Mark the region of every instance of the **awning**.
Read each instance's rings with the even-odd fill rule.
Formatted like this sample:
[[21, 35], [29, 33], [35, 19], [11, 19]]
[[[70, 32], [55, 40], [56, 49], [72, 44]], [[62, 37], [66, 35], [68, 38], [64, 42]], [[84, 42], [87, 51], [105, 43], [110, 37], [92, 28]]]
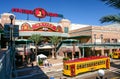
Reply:
[[32, 41], [27, 39], [17, 39], [16, 41], [15, 39], [15, 44], [25, 44], [32, 43]]
[[48, 57], [43, 54], [39, 54], [38, 56], [37, 54], [37, 58], [46, 58]]
[[65, 39], [67, 40], [62, 40], [62, 43], [78, 43], [79, 41], [75, 39]]

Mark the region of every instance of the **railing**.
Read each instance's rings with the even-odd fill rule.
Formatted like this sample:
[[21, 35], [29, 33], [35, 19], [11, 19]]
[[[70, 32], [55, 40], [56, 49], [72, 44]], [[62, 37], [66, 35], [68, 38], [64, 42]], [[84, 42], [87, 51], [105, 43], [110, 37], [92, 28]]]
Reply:
[[0, 60], [0, 79], [11, 79], [12, 77], [11, 72], [12, 74], [12, 64], [11, 60], [12, 62], [11, 55], [11, 51], [9, 50], [5, 52], [4, 53], [1, 59]]
[[120, 47], [120, 43], [81, 43], [80, 42], [79, 47], [113, 47], [116, 48], [114, 47], [119, 48]]

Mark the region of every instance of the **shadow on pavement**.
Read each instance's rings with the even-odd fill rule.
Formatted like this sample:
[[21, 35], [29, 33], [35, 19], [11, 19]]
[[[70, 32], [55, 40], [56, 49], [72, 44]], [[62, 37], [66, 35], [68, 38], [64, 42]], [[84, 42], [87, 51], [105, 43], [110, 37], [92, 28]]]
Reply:
[[[116, 68], [120, 69], [120, 59], [113, 59], [114, 61], [110, 63], [111, 66]], [[116, 64], [117, 63], [119, 64]]]
[[18, 68], [15, 70], [14, 75], [14, 79], [49, 79], [49, 77], [43, 72], [39, 66], [29, 66], [31, 67], [25, 66], [27, 67]]

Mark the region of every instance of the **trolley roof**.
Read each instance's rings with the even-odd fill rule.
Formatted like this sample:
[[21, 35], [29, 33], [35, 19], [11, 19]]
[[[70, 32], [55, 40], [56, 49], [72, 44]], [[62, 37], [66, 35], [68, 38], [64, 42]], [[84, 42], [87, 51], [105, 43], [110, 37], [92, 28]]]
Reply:
[[109, 58], [106, 56], [91, 56], [91, 57], [79, 58], [77, 59], [64, 61], [64, 63], [70, 63], [79, 62], [83, 62], [91, 60], [99, 59], [104, 58]]

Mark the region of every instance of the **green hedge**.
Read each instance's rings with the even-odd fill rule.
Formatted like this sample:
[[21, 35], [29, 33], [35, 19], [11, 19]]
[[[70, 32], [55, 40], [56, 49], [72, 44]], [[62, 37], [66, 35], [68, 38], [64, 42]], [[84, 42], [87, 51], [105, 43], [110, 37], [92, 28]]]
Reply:
[[63, 58], [63, 61], [69, 60], [68, 56], [67, 58]]
[[38, 63], [39, 65], [43, 65], [43, 61], [39, 58], [38, 59]]

